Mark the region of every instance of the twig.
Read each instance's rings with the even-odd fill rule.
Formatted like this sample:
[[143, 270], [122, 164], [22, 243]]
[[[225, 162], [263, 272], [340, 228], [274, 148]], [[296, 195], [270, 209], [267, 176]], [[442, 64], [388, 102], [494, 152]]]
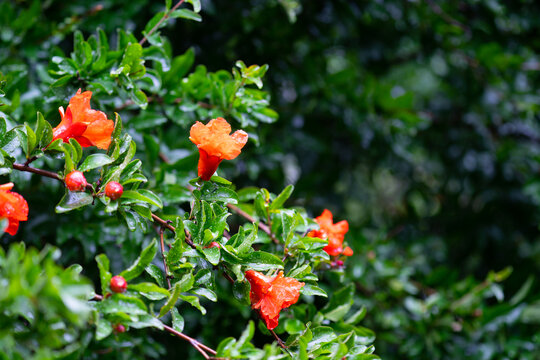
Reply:
[[[205, 350], [213, 355], [217, 355], [216, 351], [208, 347], [194, 339], [168, 326], [164, 325], [164, 329], [169, 332], [189, 342], [193, 346], [207, 359], [212, 359], [206, 354]], [[63, 179], [56, 173], [40, 169], [34, 168], [25, 165], [13, 163], [13, 169], [20, 171], [33, 173], [42, 176], [58, 180], [63, 182]], [[160, 234], [162, 255], [164, 251], [163, 230], [167, 229], [175, 235], [176, 229], [166, 221], [152, 213], [152, 219], [157, 223], [161, 225]], [[239, 208], [231, 204], [226, 204], [230, 209], [255, 224], [256, 220]], [[191, 248], [196, 249], [196, 246], [191, 239], [190, 233], [185, 228], [185, 241]], [[270, 331], [280, 346], [281, 347], [288, 352], [288, 350], [285, 344], [273, 330]], [[268, 227], [263, 224], [259, 224], [259, 227], [273, 238], [273, 235]], [[102, 295], [95, 294], [91, 300], [98, 301], [104, 300]], [[222, 273], [225, 278], [232, 283], [235, 281], [224, 271]], [[168, 274], [167, 266], [164, 258], [164, 263], [166, 271]], [[170, 283], [168, 278], [167, 278], [169, 285], [170, 289]]]
[[201, 343], [195, 339], [192, 338], [166, 325], [164, 325], [164, 329], [170, 333], [175, 335], [189, 342], [193, 345], [195, 346], [195, 344], [200, 348], [198, 349], [203, 349], [213, 355], [216, 355], [217, 353], [216, 351]]
[[[13, 169], [20, 171], [33, 173], [37, 174], [41, 176], [52, 178], [62, 182], [64, 182], [64, 181], [58, 174], [53, 172], [40, 169], [31, 167], [26, 165], [14, 163], [13, 166], [12, 164]], [[93, 193], [94, 189], [91, 184], [87, 184], [86, 187], [87, 190], [91, 190]]]
[[274, 331], [269, 329], [270, 332], [278, 343], [278, 345], [288, 352], [288, 348], [287, 347], [283, 341]]
[[[163, 227], [168, 229], [169, 230], [174, 234], [176, 233], [176, 229], [166, 221], [162, 219], [156, 215], [152, 213], [152, 219]], [[196, 249], [196, 246], [191, 239], [191, 235], [187, 229], [185, 229], [185, 241], [191, 248]]]
[[143, 38], [138, 44], [142, 45], [146, 42], [147, 38], [155, 32], [163, 22], [164, 21], [170, 16], [171, 12], [172, 12], [178, 8], [185, 0], [180, 0], [177, 4], [168, 11], [159, 21]]
[[160, 236], [161, 250], [164, 267], [165, 275], [169, 289], [171, 289], [171, 285], [168, 266], [166, 261], [164, 243], [164, 229], [165, 229], [162, 225], [159, 230]]
[[47, 177], [55, 179], [59, 181], [63, 181], [60, 176], [56, 173], [40, 169], [30, 167], [26, 165], [18, 164], [14, 163], [12, 167], [17, 170], [22, 171], [29, 172], [37, 174], [41, 176]]
[[256, 223], [258, 224], [259, 229], [263, 230], [266, 234], [267, 233], [276, 244], [279, 244], [279, 240], [276, 239], [271, 230], [266, 224], [259, 222], [257, 223], [257, 222], [256, 219], [238, 207], [232, 204], [227, 204], [227, 206], [230, 210], [243, 217], [247, 220], [253, 223]]
[[[163, 325], [163, 329], [170, 333], [187, 341], [201, 353], [206, 359], [211, 359], [206, 352], [208, 352], [213, 355], [217, 355], [217, 352], [211, 348], [201, 343], [195, 339], [176, 330], [166, 325]], [[103, 301], [103, 295], [95, 294], [92, 300], [99, 301]]]

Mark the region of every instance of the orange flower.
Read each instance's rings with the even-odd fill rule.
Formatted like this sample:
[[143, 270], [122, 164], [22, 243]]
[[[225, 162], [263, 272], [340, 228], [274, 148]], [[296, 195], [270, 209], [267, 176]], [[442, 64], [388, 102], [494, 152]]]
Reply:
[[92, 91], [86, 91], [82, 93], [80, 88], [71, 99], [65, 113], [63, 107], [58, 108], [62, 119], [60, 124], [53, 129], [53, 140], [61, 139], [65, 142], [69, 142], [70, 137], [76, 139], [82, 147], [96, 146], [101, 149], [108, 149], [111, 141], [111, 136], [114, 129], [114, 121], [108, 120], [105, 113], [90, 108], [90, 99], [92, 95]]
[[333, 215], [329, 210], [325, 209], [321, 215], [314, 220], [319, 224], [320, 228], [319, 230], [312, 230], [306, 235], [310, 237], [315, 237], [323, 239], [328, 239], [328, 245], [323, 248], [329, 255], [334, 256], [342, 254], [346, 256], [353, 256], [353, 250], [349, 247], [343, 248], [344, 235], [348, 232], [349, 228], [348, 222], [345, 220], [339, 222], [335, 224], [333, 222]]
[[250, 298], [253, 309], [258, 309], [261, 316], [265, 322], [268, 329], [272, 331], [278, 324], [280, 311], [294, 304], [298, 301], [300, 290], [305, 284], [293, 278], [284, 277], [283, 272], [279, 272], [277, 276], [273, 277], [269, 277], [253, 270], [248, 270], [245, 274], [247, 279], [251, 286]]
[[231, 160], [237, 157], [248, 140], [248, 134], [242, 130], [239, 130], [230, 135], [231, 127], [225, 119], [221, 118], [211, 120], [206, 126], [198, 121], [191, 127], [189, 139], [198, 147], [200, 155], [198, 166], [198, 175], [203, 181], [208, 181], [215, 172], [222, 160]]
[[8, 218], [8, 225], [4, 231], [12, 235], [15, 235], [18, 229], [20, 221], [26, 221], [27, 219], [29, 209], [26, 201], [20, 194], [10, 191], [14, 185], [13, 183], [9, 183], [0, 185], [0, 218]]

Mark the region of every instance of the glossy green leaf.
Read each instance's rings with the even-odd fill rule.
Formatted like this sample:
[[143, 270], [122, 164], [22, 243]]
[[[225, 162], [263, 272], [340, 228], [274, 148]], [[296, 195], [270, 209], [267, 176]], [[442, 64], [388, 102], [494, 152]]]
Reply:
[[158, 246], [157, 240], [154, 239], [141, 253], [140, 255], [130, 267], [119, 274], [124, 277], [128, 281], [137, 277], [142, 274], [146, 267], [151, 263], [155, 256], [157, 252]]

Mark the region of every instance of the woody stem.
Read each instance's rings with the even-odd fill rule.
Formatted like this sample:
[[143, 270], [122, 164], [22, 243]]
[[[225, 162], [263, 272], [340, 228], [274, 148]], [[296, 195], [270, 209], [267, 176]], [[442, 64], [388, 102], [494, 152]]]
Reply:
[[159, 21], [143, 38], [138, 44], [142, 45], [146, 42], [148, 37], [152, 35], [159, 27], [170, 15], [173, 11], [177, 9], [185, 0], [181, 0], [168, 11]]
[[37, 174], [41, 176], [47, 177], [55, 179], [59, 181], [62, 181], [61, 177], [57, 174], [56, 173], [40, 169], [30, 167], [26, 165], [18, 164], [14, 163], [12, 167], [17, 170], [20, 171], [28, 172]]
[[161, 251], [163, 262], [165, 275], [166, 281], [167, 279], [168, 288], [171, 289], [171, 284], [169, 275], [169, 271], [165, 256], [164, 237], [164, 229], [166, 229], [162, 226], [159, 231], [160, 233], [160, 239]]
[[232, 204], [227, 204], [227, 207], [238, 215], [243, 217], [247, 220], [253, 223], [257, 223], [258, 227], [270, 236], [273, 241], [277, 244], [279, 244], [279, 242], [275, 237], [272, 232], [269, 226], [261, 222], [257, 222], [256, 219], [238, 207]]
[[[63, 179], [56, 173], [19, 164], [14, 163], [12, 167], [16, 170], [20, 171], [33, 173], [42, 176], [54, 179], [63, 182]], [[214, 355], [217, 353], [213, 350], [208, 348], [194, 339], [167, 326], [163, 326], [165, 330], [188, 341], [202, 354], [201, 349], [202, 348]], [[176, 229], [166, 221], [152, 213], [152, 219], [162, 227], [160, 234], [161, 239], [162, 253], [164, 248], [163, 235], [163, 229], [167, 229], [175, 234]], [[254, 223], [257, 221], [244, 211], [232, 204], [226, 204], [230, 209], [245, 218], [249, 221]], [[191, 248], [196, 249], [196, 246], [191, 239], [191, 235], [185, 228], [185, 241]], [[273, 330], [270, 331], [278, 343], [283, 349], [287, 350], [285, 344]], [[259, 223], [259, 228], [268, 234], [274, 239], [275, 238], [269, 228], [265, 224]], [[222, 273], [229, 281], [234, 282], [234, 280], [225, 272]], [[94, 300], [101, 300], [104, 298], [100, 295], [95, 295]]]
[[[211, 348], [201, 343], [195, 339], [166, 325], [163, 325], [163, 329], [168, 332], [187, 341], [201, 353], [206, 359], [211, 358], [205, 353], [208, 352], [213, 355], [217, 355], [217, 352]], [[92, 300], [97, 301], [102, 301], [104, 296], [96, 294]]]

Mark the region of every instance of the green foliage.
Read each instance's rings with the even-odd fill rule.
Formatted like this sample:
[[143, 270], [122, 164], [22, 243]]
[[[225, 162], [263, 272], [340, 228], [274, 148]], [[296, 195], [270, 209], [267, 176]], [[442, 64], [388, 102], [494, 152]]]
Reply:
[[[433, 359], [478, 358], [537, 359], [540, 340], [535, 327], [540, 322], [537, 274], [539, 265], [538, 226], [540, 215], [537, 107], [538, 70], [536, 32], [539, 7], [532, 2], [465, 2], [339, 1], [329, 2], [281, 0], [202, 3], [198, 0], [153, 2], [148, 0], [88, 2], [20, 1], [0, 1], [0, 184], [12, 181], [30, 205], [29, 221], [21, 223], [16, 239], [44, 250], [26, 250], [5, 234], [0, 251], [0, 281], [8, 290], [0, 300], [0, 358], [87, 358], [91, 359], [202, 358], [198, 351], [178, 337], [163, 336], [168, 327], [192, 336], [227, 358], [360, 359]], [[107, 151], [53, 139], [52, 129], [59, 123], [58, 107], [65, 107], [78, 89], [93, 91], [92, 106], [116, 121], [111, 144]], [[218, 117], [225, 117], [234, 129], [245, 129], [251, 140], [235, 161], [224, 161], [210, 182], [196, 178], [198, 151], [188, 138], [191, 125]], [[287, 343], [283, 351], [250, 307], [250, 287], [243, 275], [249, 268], [274, 276], [278, 271], [305, 283], [298, 303], [282, 311], [276, 334]], [[336, 221], [348, 219], [351, 229], [345, 238], [356, 254], [343, 265], [323, 250], [328, 241], [306, 236], [318, 226], [312, 219], [325, 207], [333, 210]], [[59, 180], [74, 169], [84, 172], [90, 186], [83, 192], [69, 192]], [[124, 196], [114, 202], [103, 194], [110, 180], [122, 183]], [[126, 293], [112, 293], [108, 283], [116, 273], [129, 280]], [[49, 171], [47, 178], [19, 170], [26, 165]], [[79, 262], [97, 294], [93, 301], [89, 280], [78, 275], [79, 267], [61, 268]], [[125, 334], [114, 330], [119, 324], [127, 328]]]
[[80, 275], [81, 268], [78, 264], [64, 269], [55, 264], [61, 255], [59, 250], [48, 246], [40, 252], [34, 249], [25, 249], [24, 243], [15, 243], [9, 247], [7, 253], [0, 249], [0, 283], [4, 284], [0, 299], [0, 357], [5, 359], [44, 358], [60, 358], [79, 355], [89, 340], [83, 335], [92, 310], [87, 301], [91, 298], [92, 288], [90, 281]]

